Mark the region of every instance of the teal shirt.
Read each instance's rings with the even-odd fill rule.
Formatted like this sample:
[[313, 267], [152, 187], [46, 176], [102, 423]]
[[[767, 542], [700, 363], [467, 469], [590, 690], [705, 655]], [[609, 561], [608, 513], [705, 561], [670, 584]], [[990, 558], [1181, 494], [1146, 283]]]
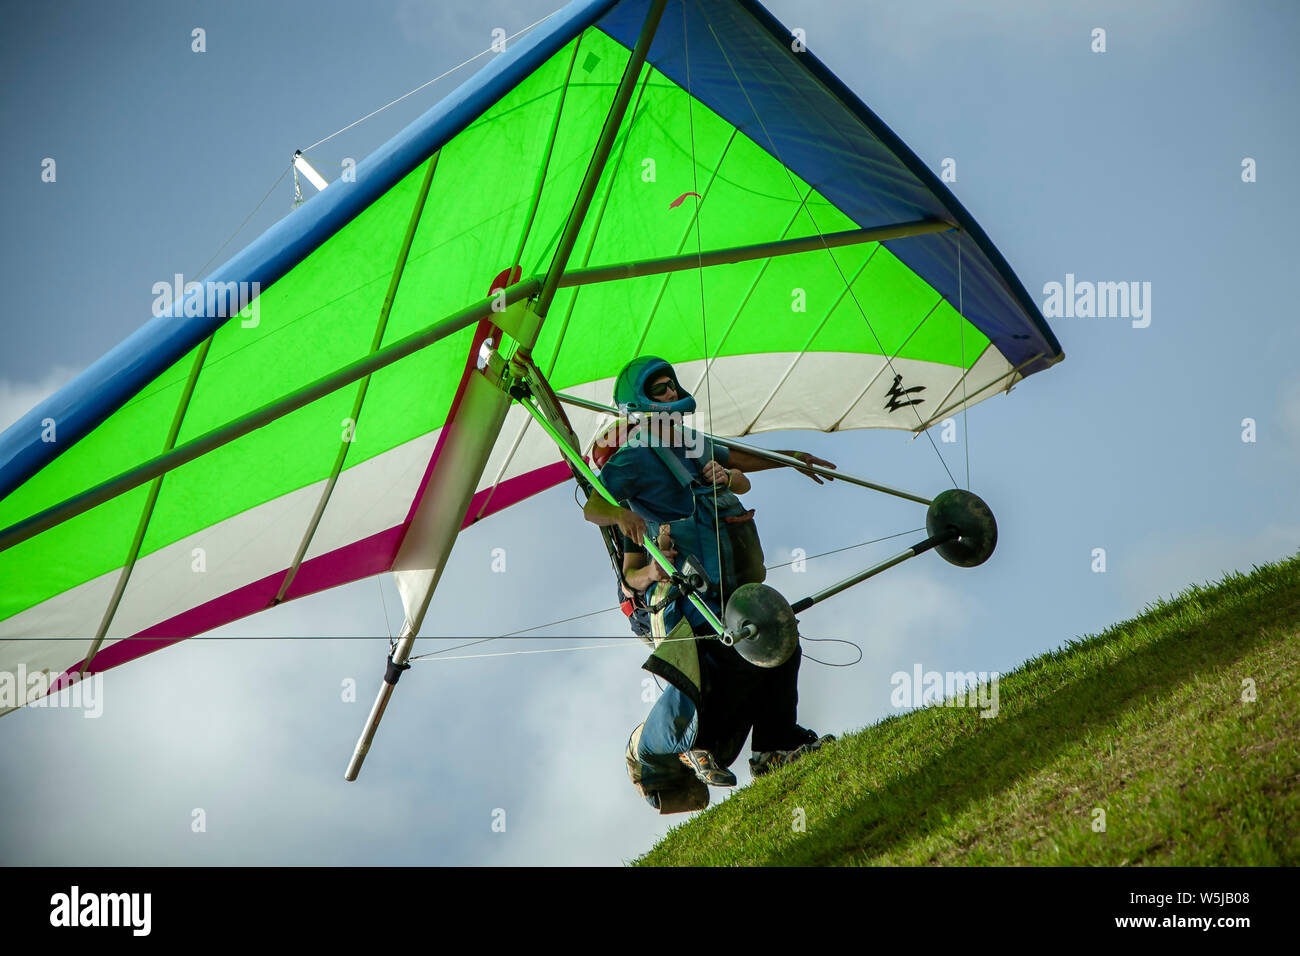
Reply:
[[[729, 460], [729, 450], [704, 439], [702, 455], [689, 457], [684, 446], [663, 449], [677, 458], [696, 481], [685, 487], [651, 447], [624, 445], [612, 456], [601, 471], [600, 478], [612, 495], [646, 519], [653, 537], [661, 524], [672, 523], [672, 533], [678, 553], [675, 565], [680, 570], [688, 556], [693, 556], [714, 586], [703, 598], [717, 614], [721, 614], [717, 585], [721, 581], [722, 567], [731, 565], [730, 540], [726, 533], [719, 536], [712, 510], [715, 497], [724, 514], [736, 513], [741, 507], [732, 492], [704, 483], [701, 472], [711, 453], [724, 468]], [[694, 626], [704, 626], [705, 619], [690, 602], [682, 598], [666, 616], [665, 624], [669, 629], [683, 613]], [[697, 504], [697, 494], [706, 500]], [[638, 542], [635, 551], [643, 551]]]
[[[613, 497], [652, 522], [662, 523], [688, 517], [694, 512], [693, 496], [689, 487], [684, 487], [651, 447], [626, 445], [618, 449], [602, 469], [599, 477]], [[712, 457], [725, 467], [729, 461], [729, 450], [705, 438], [701, 456], [689, 457], [687, 447], [670, 447], [663, 449], [681, 461], [691, 476], [701, 483], [704, 464]]]

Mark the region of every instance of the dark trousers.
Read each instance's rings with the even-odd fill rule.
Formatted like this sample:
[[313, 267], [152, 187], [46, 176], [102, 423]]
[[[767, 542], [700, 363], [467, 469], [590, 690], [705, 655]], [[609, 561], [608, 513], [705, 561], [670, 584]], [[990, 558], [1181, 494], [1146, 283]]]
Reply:
[[700, 657], [702, 706], [698, 709], [688, 696], [669, 683], [646, 719], [637, 754], [642, 766], [642, 783], [650, 790], [671, 786], [688, 772], [676, 756], [691, 749], [709, 750], [721, 766], [729, 767], [740, 754], [747, 736], [753, 731], [752, 748], [755, 752], [792, 749], [806, 741], [796, 729], [797, 682], [801, 651], [797, 648], [789, 661], [777, 668], [760, 668], [744, 660], [733, 648], [715, 639], [696, 642]]
[[801, 659], [799, 647], [785, 664], [775, 668], [761, 668], [747, 661], [734, 649], [716, 640], [702, 640], [698, 644], [701, 665], [702, 703], [694, 748], [709, 750], [722, 765], [729, 766], [739, 754], [752, 727], [752, 748], [755, 752], [793, 748], [802, 742], [796, 729], [798, 671]]

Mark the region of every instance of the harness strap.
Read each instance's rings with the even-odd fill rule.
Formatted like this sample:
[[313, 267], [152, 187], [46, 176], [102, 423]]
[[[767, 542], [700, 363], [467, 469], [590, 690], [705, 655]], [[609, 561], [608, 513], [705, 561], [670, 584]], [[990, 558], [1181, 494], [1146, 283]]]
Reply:
[[656, 444], [651, 446], [652, 450], [682, 487], [689, 487], [694, 483], [694, 478], [679, 458], [660, 445]]

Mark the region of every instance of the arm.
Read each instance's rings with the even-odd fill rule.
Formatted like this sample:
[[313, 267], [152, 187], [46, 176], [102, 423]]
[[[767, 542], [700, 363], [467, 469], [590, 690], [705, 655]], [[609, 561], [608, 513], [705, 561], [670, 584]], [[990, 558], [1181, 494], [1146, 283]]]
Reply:
[[[785, 466], [778, 463], [739, 449], [730, 449], [729, 464], [746, 472], [766, 470]], [[805, 463], [832, 469], [837, 468], [834, 464], [805, 452], [793, 450], [778, 450], [777, 453], [801, 460]], [[800, 471], [821, 485], [823, 477], [809, 471]], [[742, 493], [733, 483], [733, 490]], [[834, 480], [827, 477], [826, 480]]]
[[751, 483], [749, 479], [739, 467], [726, 468], [724, 480], [728, 488], [736, 494], [746, 494], [751, 488]]
[[599, 526], [617, 526], [622, 533], [635, 542], [641, 543], [646, 536], [646, 521], [630, 509], [608, 503], [599, 493], [593, 493], [584, 507], [584, 518]]
[[[650, 585], [656, 581], [668, 580], [668, 575], [657, 562], [648, 561], [648, 555], [644, 552], [629, 552], [625, 553], [623, 563], [624, 577], [628, 585], [638, 591], [645, 591]], [[665, 556], [671, 560], [676, 556], [676, 550], [664, 551]]]
[[705, 463], [702, 472], [705, 479], [712, 482], [716, 485], [724, 485], [736, 494], [744, 494], [750, 490], [751, 484], [745, 473], [738, 468], [725, 468], [716, 461], [711, 460]]

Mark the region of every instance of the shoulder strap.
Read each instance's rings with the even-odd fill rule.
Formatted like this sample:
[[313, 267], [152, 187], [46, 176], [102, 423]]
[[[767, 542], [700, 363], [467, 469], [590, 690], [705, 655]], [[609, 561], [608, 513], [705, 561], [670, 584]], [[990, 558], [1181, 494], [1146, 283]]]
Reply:
[[656, 455], [665, 465], [682, 487], [690, 487], [693, 483], [694, 479], [686, 467], [678, 457], [662, 446], [655, 444], [650, 447]]

